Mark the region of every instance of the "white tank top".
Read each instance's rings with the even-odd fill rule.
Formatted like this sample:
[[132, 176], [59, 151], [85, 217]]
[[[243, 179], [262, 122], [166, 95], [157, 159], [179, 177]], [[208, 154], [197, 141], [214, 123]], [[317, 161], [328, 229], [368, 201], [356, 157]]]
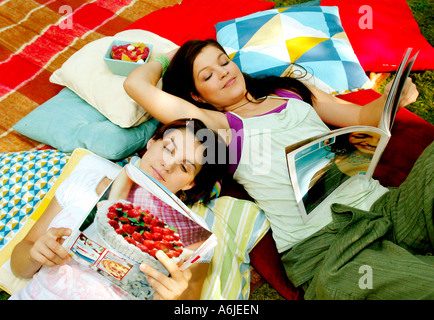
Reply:
[[265, 213], [270, 222], [277, 248], [279, 252], [285, 251], [331, 222], [330, 204], [335, 202], [350, 205], [367, 211], [371, 206], [387, 189], [374, 180], [356, 179], [352, 185], [321, 204], [320, 212], [305, 224], [302, 220], [289, 176], [286, 159], [285, 147], [313, 136], [329, 131], [312, 106], [297, 99], [290, 98], [282, 111], [278, 113], [268, 113], [264, 115], [248, 118], [242, 118], [233, 113], [231, 113], [243, 121], [243, 143], [240, 161], [234, 175], [234, 179], [242, 185]]

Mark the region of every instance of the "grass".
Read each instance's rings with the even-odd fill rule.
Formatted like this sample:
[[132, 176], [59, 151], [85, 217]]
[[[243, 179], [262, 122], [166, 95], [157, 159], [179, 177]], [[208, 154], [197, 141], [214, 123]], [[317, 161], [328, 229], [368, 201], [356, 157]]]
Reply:
[[[408, 109], [427, 121], [432, 124], [434, 124], [433, 87], [434, 75], [434, 71], [426, 71], [424, 72], [412, 72], [410, 76], [412, 77], [413, 81], [417, 86], [419, 91], [419, 97], [417, 102], [408, 107]], [[434, 29], [431, 22], [434, 21], [434, 3], [429, 0], [406, 0], [410, 7], [423, 35], [432, 46], [434, 42]], [[265, 283], [250, 295], [250, 300], [277, 300], [284, 299], [267, 283]], [[280, 7], [306, 2], [309, 0], [274, 0], [276, 7]], [[9, 296], [7, 293], [0, 291], [0, 300], [6, 300]], [[384, 85], [393, 77], [390, 77], [379, 89], [380, 93]]]

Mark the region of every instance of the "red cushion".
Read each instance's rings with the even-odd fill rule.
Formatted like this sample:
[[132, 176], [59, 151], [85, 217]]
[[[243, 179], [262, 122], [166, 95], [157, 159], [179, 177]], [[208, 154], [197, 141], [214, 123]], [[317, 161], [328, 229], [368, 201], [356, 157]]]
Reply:
[[276, 245], [272, 237], [271, 229], [261, 240], [250, 253], [250, 260], [251, 264], [260, 275], [281, 295], [286, 299], [291, 300], [301, 300], [303, 297], [303, 290], [295, 288], [286, 275], [282, 262], [276, 248]]
[[[406, 48], [411, 47], [420, 51], [412, 70], [429, 70], [434, 69], [434, 49], [421, 34], [419, 27], [413, 16], [410, 8], [405, 0], [321, 0], [321, 6], [338, 6], [342, 24], [354, 50], [361, 64], [365, 71], [384, 72], [395, 71], [401, 60]], [[365, 20], [369, 11], [359, 10], [363, 6], [369, 6], [372, 10], [372, 28], [369, 23], [369, 20]], [[369, 26], [362, 29], [363, 25]]]
[[232, 19], [259, 11], [267, 10], [274, 7], [275, 3], [270, 1], [250, 0], [210, 0], [206, 1], [200, 0], [183, 0], [181, 4], [176, 5], [158, 10], [151, 13], [131, 24], [127, 29], [143, 29], [154, 33], [173, 42], [178, 45], [181, 45], [188, 40], [193, 39], [199, 39], [216, 38], [216, 32], [214, 26], [216, 23]]

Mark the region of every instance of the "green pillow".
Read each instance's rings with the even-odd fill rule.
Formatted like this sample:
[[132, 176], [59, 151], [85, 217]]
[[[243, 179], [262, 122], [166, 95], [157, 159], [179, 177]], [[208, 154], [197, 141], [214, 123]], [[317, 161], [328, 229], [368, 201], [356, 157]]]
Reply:
[[122, 128], [114, 124], [67, 87], [38, 107], [16, 124], [12, 129], [30, 138], [53, 147], [64, 152], [71, 152], [77, 148], [84, 148], [104, 158], [114, 160], [123, 159], [144, 147], [153, 134], [158, 124], [157, 120], [151, 119], [135, 127], [127, 128]]

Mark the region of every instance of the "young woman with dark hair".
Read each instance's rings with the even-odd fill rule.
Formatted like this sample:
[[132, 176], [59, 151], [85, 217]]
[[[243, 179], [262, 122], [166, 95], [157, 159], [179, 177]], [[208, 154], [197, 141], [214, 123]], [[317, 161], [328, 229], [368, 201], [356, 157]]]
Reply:
[[[72, 259], [62, 245], [63, 239], [71, 234], [71, 230], [80, 226], [82, 220], [89, 212], [101, 194], [115, 177], [119, 178], [119, 168], [114, 164], [110, 165], [104, 160], [93, 155], [87, 155], [80, 162], [68, 178], [59, 185], [53, 198], [42, 215], [21, 242], [17, 244], [12, 253], [11, 262], [12, 271], [19, 277], [31, 279], [23, 289], [12, 295], [10, 299], [130, 299], [130, 296], [94, 271]], [[208, 201], [214, 184], [226, 170], [226, 164], [209, 161], [210, 156], [217, 158], [219, 152], [226, 153], [226, 146], [216, 134], [205, 127], [200, 120], [182, 119], [165, 125], [158, 129], [155, 136], [148, 142], [147, 149], [140, 161], [139, 167], [169, 190], [176, 194], [182, 190], [193, 190], [186, 198], [190, 203], [202, 198]], [[148, 281], [156, 290], [155, 299], [199, 299], [209, 262], [197, 263], [183, 271], [161, 250], [155, 255], [172, 276], [170, 278], [149, 266], [142, 264], [140, 268], [148, 277]], [[117, 178], [109, 193], [116, 192], [121, 200], [124, 191], [127, 196], [131, 191], [127, 184], [121, 183], [118, 189]], [[203, 178], [197, 179], [201, 172]]]
[[[289, 279], [297, 286], [304, 286], [306, 299], [401, 299], [434, 298], [434, 272], [432, 256], [422, 260], [415, 255], [432, 253], [434, 244], [433, 216], [433, 143], [421, 156], [406, 181], [399, 188], [389, 190], [373, 179], [357, 179], [319, 207], [320, 212], [306, 223], [302, 220], [289, 176], [285, 154], [285, 147], [330, 130], [326, 124], [341, 127], [353, 125], [378, 125], [390, 86], [381, 97], [363, 106], [352, 104], [288, 77], [280, 79], [273, 77], [253, 79], [245, 75], [216, 42], [212, 41], [188, 41], [179, 49], [135, 69], [123, 84], [127, 93], [140, 105], [160, 121], [164, 123], [179, 117], [194, 117], [202, 120], [208, 128], [217, 131], [223, 136], [236, 163], [230, 166], [230, 172], [264, 211], [270, 222], [277, 248], [281, 255]], [[419, 94], [410, 77], [405, 83], [398, 107], [403, 107], [415, 101]], [[375, 272], [373, 290], [365, 290], [359, 283], [359, 269], [368, 264]], [[173, 59], [163, 78], [163, 91], [155, 87], [163, 72], [163, 67], [169, 59]], [[197, 106], [212, 105], [212, 110]], [[431, 258], [431, 264], [423, 262]]]

